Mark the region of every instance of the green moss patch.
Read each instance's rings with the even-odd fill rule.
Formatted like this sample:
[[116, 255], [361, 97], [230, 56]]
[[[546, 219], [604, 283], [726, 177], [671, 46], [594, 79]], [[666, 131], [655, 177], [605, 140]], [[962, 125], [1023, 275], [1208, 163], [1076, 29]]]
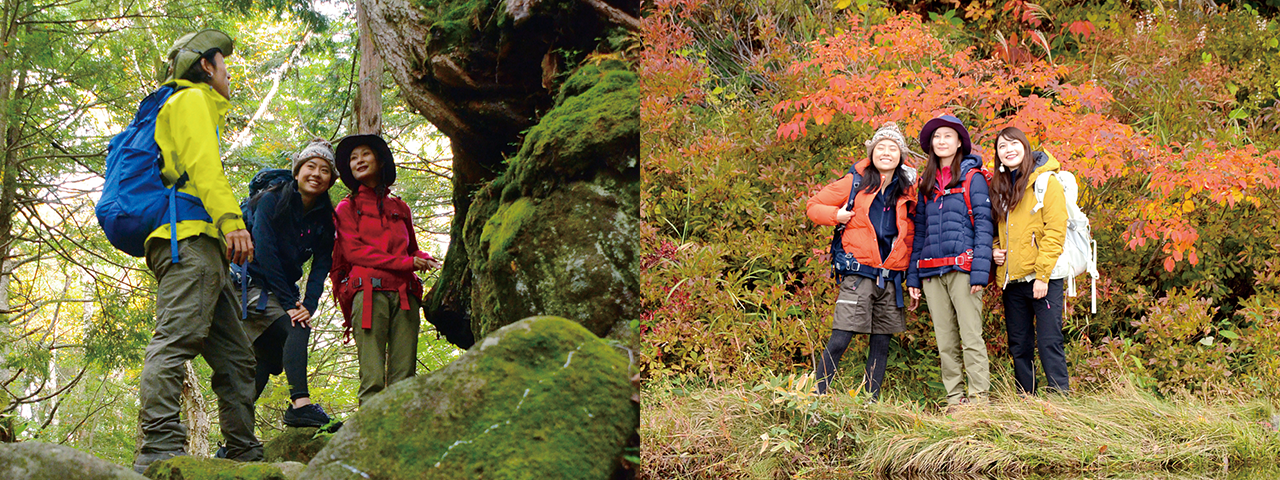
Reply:
[[289, 461], [307, 463], [327, 444], [332, 435], [326, 434], [316, 435], [319, 429], [314, 427], [301, 428], [293, 427], [287, 427], [280, 435], [264, 444], [264, 459], [268, 462], [276, 462]]
[[198, 458], [191, 456], [182, 456], [151, 464], [145, 475], [152, 480], [288, 480], [280, 468], [272, 464], [252, 462], [244, 463], [218, 458]]
[[563, 85], [556, 105], [537, 125], [530, 129], [509, 173], [525, 195], [541, 196], [558, 184], [570, 181], [589, 179], [603, 170], [625, 177], [638, 176], [639, 128], [639, 93], [638, 76], [619, 61], [607, 61], [597, 65], [587, 65], [575, 72]]
[[631, 401], [630, 366], [627, 358], [576, 323], [557, 317], [535, 317], [512, 324], [477, 342], [476, 346], [444, 369], [394, 385], [365, 405], [315, 458], [303, 478], [348, 478], [361, 472], [373, 478], [606, 479], [616, 470], [626, 441], [638, 427], [639, 406]]

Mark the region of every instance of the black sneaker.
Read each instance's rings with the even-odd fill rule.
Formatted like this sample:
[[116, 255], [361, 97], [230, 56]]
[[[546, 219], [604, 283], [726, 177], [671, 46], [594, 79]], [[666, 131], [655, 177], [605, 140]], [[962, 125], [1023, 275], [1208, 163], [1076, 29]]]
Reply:
[[215, 458], [223, 458], [223, 459], [227, 458], [227, 454], [228, 450], [226, 446], [219, 444], [219, 448], [217, 450], [215, 454]]
[[313, 403], [297, 408], [290, 407], [284, 412], [283, 422], [286, 426], [293, 427], [321, 427], [329, 423], [331, 419], [318, 404]]

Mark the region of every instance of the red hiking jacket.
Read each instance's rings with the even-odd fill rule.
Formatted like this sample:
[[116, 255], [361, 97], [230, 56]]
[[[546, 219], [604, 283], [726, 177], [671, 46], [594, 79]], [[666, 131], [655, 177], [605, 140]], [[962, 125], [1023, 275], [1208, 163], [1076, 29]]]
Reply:
[[399, 292], [401, 310], [410, 309], [409, 296], [421, 301], [423, 287], [413, 268], [413, 258], [431, 259], [430, 255], [418, 249], [409, 208], [402, 200], [386, 193], [380, 195], [362, 184], [355, 194], [343, 199], [334, 210], [334, 223], [336, 234], [330, 278], [333, 284], [335, 296], [343, 312], [345, 329], [349, 333], [352, 327], [352, 300], [357, 292], [364, 291], [361, 328], [371, 328], [372, 292], [376, 290]]

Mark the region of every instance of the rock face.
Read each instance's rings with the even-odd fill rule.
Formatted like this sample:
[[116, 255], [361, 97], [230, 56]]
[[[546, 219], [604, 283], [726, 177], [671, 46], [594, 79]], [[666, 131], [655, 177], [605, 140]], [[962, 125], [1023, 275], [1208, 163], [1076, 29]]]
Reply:
[[607, 479], [619, 465], [625, 444], [639, 426], [639, 405], [631, 400], [635, 390], [629, 379], [633, 369], [627, 357], [574, 322], [555, 317], [533, 317], [499, 329], [444, 369], [394, 385], [363, 406], [339, 431], [302, 474], [301, 479], [377, 478], [382, 479], [524, 478], [543, 479]]
[[563, 86], [556, 107], [528, 132], [524, 144], [506, 172], [476, 194], [465, 225], [464, 239], [473, 275], [471, 298], [471, 329], [478, 337], [531, 315], [557, 315], [580, 323], [597, 336], [619, 336], [629, 328], [624, 321], [639, 317], [635, 240], [639, 225], [638, 184], [638, 79], [622, 62], [609, 61], [580, 68]]
[[305, 428], [287, 427], [283, 433], [264, 444], [264, 460], [268, 462], [280, 462], [285, 461], [307, 463], [327, 444], [332, 435], [326, 434], [316, 435], [318, 428], [312, 427]]
[[[613, 332], [637, 317], [635, 270], [629, 265], [635, 250], [618, 238], [637, 237], [639, 173], [638, 97], [635, 76], [621, 60], [635, 53], [640, 1], [626, 0], [359, 0], [368, 15], [373, 39], [407, 102], [450, 138], [453, 152], [453, 200], [455, 211], [450, 242], [440, 279], [424, 301], [425, 318], [452, 343], [466, 349], [487, 332], [530, 315], [559, 315], [584, 324], [597, 335], [619, 338], [631, 332]], [[564, 226], [548, 224], [568, 220]]]
[[284, 473], [280, 466], [258, 462], [242, 463], [220, 458], [197, 458], [190, 456], [180, 456], [152, 464], [145, 473], [146, 477], [155, 480], [291, 480]]
[[0, 479], [11, 480], [142, 480], [146, 477], [134, 473], [131, 469], [111, 463], [70, 447], [39, 442], [23, 442], [11, 444], [0, 444]]

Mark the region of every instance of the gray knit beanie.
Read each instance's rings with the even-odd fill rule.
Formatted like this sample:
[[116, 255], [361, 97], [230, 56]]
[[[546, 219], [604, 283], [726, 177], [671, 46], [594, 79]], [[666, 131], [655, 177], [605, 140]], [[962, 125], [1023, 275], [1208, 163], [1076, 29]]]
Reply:
[[311, 140], [309, 144], [299, 152], [292, 159], [292, 172], [295, 177], [302, 165], [307, 161], [314, 158], [322, 159], [328, 163], [334, 180], [338, 177], [334, 157], [334, 153], [330, 143], [326, 140], [318, 137]]
[[895, 122], [889, 121], [880, 126], [870, 139], [866, 141], [867, 156], [870, 157], [876, 144], [883, 140], [890, 140], [896, 143], [900, 150], [902, 158], [906, 158], [910, 154], [904, 136]]

